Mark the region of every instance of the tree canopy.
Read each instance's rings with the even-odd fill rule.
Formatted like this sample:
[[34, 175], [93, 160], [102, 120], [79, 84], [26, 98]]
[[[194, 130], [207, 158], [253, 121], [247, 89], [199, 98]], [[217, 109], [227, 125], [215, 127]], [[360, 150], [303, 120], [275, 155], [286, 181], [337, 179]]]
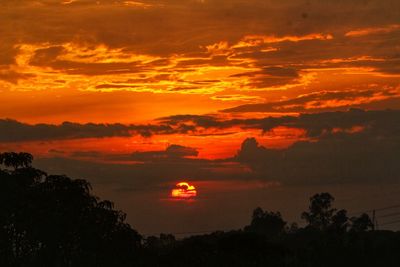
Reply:
[[0, 210], [0, 266], [126, 266], [134, 260], [136, 252], [140, 246], [141, 236], [126, 223], [124, 213], [113, 209], [113, 203], [109, 201], [102, 201], [91, 193], [91, 186], [87, 181], [78, 179], [74, 180], [64, 175], [48, 175], [44, 172], [31, 166], [33, 156], [27, 153], [0, 153], [0, 163], [7, 167], [0, 170]]

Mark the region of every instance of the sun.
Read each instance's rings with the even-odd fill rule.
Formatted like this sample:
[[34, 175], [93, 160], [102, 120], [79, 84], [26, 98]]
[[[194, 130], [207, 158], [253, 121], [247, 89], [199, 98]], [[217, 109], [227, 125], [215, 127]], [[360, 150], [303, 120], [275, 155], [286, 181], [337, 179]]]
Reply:
[[171, 197], [178, 199], [191, 199], [197, 196], [197, 192], [195, 186], [190, 184], [186, 182], [181, 182], [179, 183], [178, 183], [174, 186], [176, 187], [171, 190]]

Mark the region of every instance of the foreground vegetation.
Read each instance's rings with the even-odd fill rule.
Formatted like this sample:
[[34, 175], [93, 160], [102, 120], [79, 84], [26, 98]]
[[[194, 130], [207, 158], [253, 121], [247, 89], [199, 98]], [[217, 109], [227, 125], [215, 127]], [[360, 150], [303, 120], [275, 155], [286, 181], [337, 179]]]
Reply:
[[27, 153], [0, 153], [0, 193], [0, 266], [41, 266], [46, 267], [117, 266], [339, 266], [400, 266], [400, 232], [376, 231], [370, 218], [366, 213], [358, 217], [348, 218], [346, 210], [337, 210], [332, 207], [334, 199], [329, 193], [316, 194], [310, 200], [309, 209], [301, 215], [307, 224], [303, 229], [294, 224], [288, 225], [283, 219], [280, 213], [265, 211], [260, 208], [254, 210], [250, 224], [239, 230], [188, 237], [177, 241], [174, 236], [165, 234], [143, 238], [125, 222], [125, 213], [114, 209], [111, 202], [101, 200], [91, 194], [89, 182], [82, 180], [73, 180], [66, 176], [50, 175], [31, 166], [33, 156]]

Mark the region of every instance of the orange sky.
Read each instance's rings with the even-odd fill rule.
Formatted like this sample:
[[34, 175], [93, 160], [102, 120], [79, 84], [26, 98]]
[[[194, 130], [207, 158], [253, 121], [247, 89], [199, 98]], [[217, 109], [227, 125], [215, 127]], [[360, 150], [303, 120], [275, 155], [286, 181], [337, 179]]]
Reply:
[[[313, 135], [309, 122], [296, 121], [295, 117], [306, 113], [315, 114], [359, 108], [365, 110], [400, 109], [400, 6], [398, 1], [389, 1], [219, 0], [141, 0], [136, 1], [52, 0], [0, 1], [0, 131], [0, 150], [28, 151], [43, 159], [62, 159], [119, 164], [147, 164], [150, 156], [152, 164], [161, 158], [171, 160], [211, 160], [202, 169], [225, 170], [231, 168], [225, 164], [237, 156], [245, 139], [255, 136], [259, 145], [271, 149], [287, 149], [302, 141], [317, 142], [329, 134], [356, 134], [370, 129], [366, 123], [358, 121], [351, 124], [322, 127]], [[232, 172], [245, 173], [247, 167], [241, 162], [231, 166]]]
[[[244, 1], [77, 1], [6, 1], [1, 4], [1, 27], [2, 37], [0, 59], [0, 116], [31, 124], [44, 123], [59, 124], [65, 121], [81, 123], [150, 123], [157, 118], [179, 114], [212, 114], [221, 115], [220, 111], [226, 109], [236, 111], [234, 107], [246, 105], [236, 113], [224, 113], [225, 117], [254, 117], [256, 113], [242, 113], [247, 110], [265, 112], [265, 116], [275, 113], [317, 112], [323, 110], [346, 109], [353, 106], [365, 108], [398, 108], [400, 91], [398, 80], [400, 75], [398, 54], [399, 50], [400, 25], [388, 5], [369, 4], [362, 11], [385, 10], [385, 18], [376, 13], [373, 20], [364, 20], [361, 14], [345, 15], [357, 7], [356, 3], [342, 4], [289, 2], [255, 1], [251, 4]], [[232, 142], [225, 151], [216, 152], [211, 144], [215, 137], [182, 140], [181, 136], [155, 137], [148, 140], [137, 139], [132, 142], [192, 145], [203, 150], [202, 155], [225, 155], [240, 143], [236, 132], [223, 138]], [[276, 148], [293, 142], [280, 142], [277, 136], [272, 139], [264, 136], [265, 142]], [[325, 17], [318, 16], [323, 8], [333, 8]], [[240, 135], [260, 136], [260, 132], [250, 131]], [[341, 16], [341, 20], [335, 23], [330, 20], [334, 16]], [[106, 150], [99, 140], [96, 150]], [[132, 140], [128, 139], [125, 145], [130, 148]], [[114, 146], [121, 146], [120, 140]], [[293, 12], [295, 6], [300, 8]]]

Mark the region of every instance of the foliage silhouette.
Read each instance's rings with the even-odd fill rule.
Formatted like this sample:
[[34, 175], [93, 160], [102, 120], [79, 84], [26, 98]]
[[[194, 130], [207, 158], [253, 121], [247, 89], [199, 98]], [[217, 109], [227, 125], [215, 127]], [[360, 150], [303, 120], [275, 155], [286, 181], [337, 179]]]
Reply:
[[129, 266], [133, 263], [136, 256], [136, 251], [140, 248], [141, 236], [124, 222], [126, 214], [113, 209], [113, 204], [108, 201], [101, 201], [90, 193], [91, 188], [89, 183], [84, 180], [74, 180], [62, 175], [48, 175], [44, 172], [31, 167], [33, 157], [26, 153], [0, 153], [0, 162], [8, 168], [0, 170], [0, 180], [2, 184], [0, 188], [0, 208], [2, 212], [0, 216], [0, 266]]
[[272, 212], [264, 211], [258, 206], [253, 212], [251, 224], [245, 227], [244, 230], [249, 232], [253, 232], [265, 235], [269, 237], [274, 237], [279, 235], [283, 233], [285, 229], [286, 222], [282, 218], [281, 214], [278, 212]]
[[7, 167], [14, 167], [12, 168], [16, 169], [19, 167], [28, 167], [32, 164], [33, 157], [31, 154], [23, 152], [18, 153], [12, 152], [6, 152], [0, 154], [0, 164], [4, 164]]
[[359, 216], [360, 217], [355, 217], [351, 218], [352, 225], [351, 226], [351, 231], [358, 232], [363, 232], [365, 231], [372, 230], [374, 226], [372, 221], [370, 218], [367, 214], [364, 213]]
[[336, 210], [336, 209], [332, 208], [332, 203], [335, 198], [328, 193], [322, 193], [320, 194], [316, 194], [310, 198], [310, 202], [309, 211], [302, 213], [302, 218], [306, 220], [309, 224], [309, 227], [314, 228], [320, 230], [326, 230], [333, 220], [333, 216]]

